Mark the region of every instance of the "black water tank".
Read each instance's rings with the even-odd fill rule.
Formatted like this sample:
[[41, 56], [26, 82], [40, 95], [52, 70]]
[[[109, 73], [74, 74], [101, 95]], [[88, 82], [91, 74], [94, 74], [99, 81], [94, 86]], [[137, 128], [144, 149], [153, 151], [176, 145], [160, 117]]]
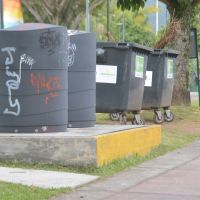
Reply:
[[67, 59], [68, 55], [67, 42], [67, 29], [64, 27], [45, 24], [38, 24], [30, 23], [17, 26], [13, 28], [0, 31], [0, 105], [0, 132], [12, 132], [16, 133], [21, 132], [55, 132], [66, 131], [68, 120], [68, 82]]
[[94, 126], [95, 122], [96, 90], [96, 79], [95, 81], [96, 73], [96, 37], [94, 33], [90, 33], [70, 30], [68, 32], [70, 45], [69, 46], [69, 61], [68, 59], [69, 69], [69, 102], [68, 107], [69, 111], [68, 116], [69, 114], [69, 122], [68, 127], [76, 128], [85, 127], [89, 127]]

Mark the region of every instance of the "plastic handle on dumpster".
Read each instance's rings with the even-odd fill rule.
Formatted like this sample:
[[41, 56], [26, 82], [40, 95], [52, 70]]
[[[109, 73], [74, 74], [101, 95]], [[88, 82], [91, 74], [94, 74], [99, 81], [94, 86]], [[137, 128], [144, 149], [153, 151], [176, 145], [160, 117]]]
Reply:
[[119, 43], [117, 43], [116, 46], [118, 48], [129, 48], [130, 47], [129, 43], [123, 42]]
[[164, 52], [164, 50], [162, 49], [154, 49], [153, 53], [156, 54], [163, 54]]
[[97, 48], [96, 51], [96, 55], [99, 56], [103, 55], [105, 52], [105, 50], [101, 48]]

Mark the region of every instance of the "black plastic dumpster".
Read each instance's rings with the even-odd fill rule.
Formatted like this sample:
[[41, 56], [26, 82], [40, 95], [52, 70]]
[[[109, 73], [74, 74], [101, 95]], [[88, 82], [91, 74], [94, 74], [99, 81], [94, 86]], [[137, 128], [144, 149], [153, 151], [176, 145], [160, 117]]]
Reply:
[[94, 126], [95, 122], [96, 95], [96, 80], [95, 82], [96, 74], [96, 37], [94, 33], [83, 32], [70, 30], [68, 32], [70, 44], [69, 47], [69, 58], [68, 62], [69, 66], [69, 99], [68, 110], [69, 108], [68, 118], [69, 124], [68, 122], [68, 127], [74, 128], [89, 127]]
[[[178, 56], [179, 52], [172, 50], [164, 50], [156, 49], [150, 54], [149, 55], [147, 67], [144, 93], [142, 109], [153, 109], [154, 111], [154, 116], [153, 118], [155, 123], [161, 123], [165, 120], [166, 121], [171, 121], [175, 118], [174, 117], [173, 113], [169, 109], [171, 105], [173, 88], [176, 63], [176, 57]], [[160, 110], [160, 108], [164, 108], [164, 117], [162, 114]]]
[[126, 123], [127, 119], [125, 112], [132, 112], [134, 115], [132, 122], [134, 124], [143, 124], [144, 122], [139, 115], [142, 105], [144, 86], [146, 69], [148, 56], [149, 52], [153, 50], [151, 49], [137, 44], [131, 43], [97, 43], [97, 47], [96, 86], [96, 113], [120, 113], [120, 122]]
[[68, 120], [67, 112], [68, 114], [68, 93], [67, 46], [67, 30], [65, 27], [43, 24], [23, 24], [10, 29], [0, 30], [0, 63], [1, 67], [0, 74], [0, 128], [0, 132], [10, 132], [14, 133], [27, 132], [55, 132], [66, 131]]

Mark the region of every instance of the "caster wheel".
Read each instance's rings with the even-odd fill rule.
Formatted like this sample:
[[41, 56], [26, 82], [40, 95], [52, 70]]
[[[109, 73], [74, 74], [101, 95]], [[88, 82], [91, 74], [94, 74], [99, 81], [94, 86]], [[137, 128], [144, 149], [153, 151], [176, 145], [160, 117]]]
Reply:
[[125, 113], [121, 113], [123, 114], [119, 114], [119, 118], [120, 124], [127, 124], [127, 117]]
[[131, 121], [133, 125], [145, 125], [145, 121], [142, 119], [141, 118], [138, 122], [134, 117], [132, 121]]
[[174, 119], [174, 114], [170, 111], [168, 115], [165, 111], [164, 116], [164, 120], [167, 122], [172, 122]]
[[153, 119], [153, 120], [156, 124], [160, 124], [163, 123], [164, 119], [163, 115], [161, 113], [160, 118], [159, 118], [157, 114], [154, 114]]
[[114, 121], [118, 121], [120, 117], [120, 114], [118, 113], [110, 113], [109, 116], [110, 120]]

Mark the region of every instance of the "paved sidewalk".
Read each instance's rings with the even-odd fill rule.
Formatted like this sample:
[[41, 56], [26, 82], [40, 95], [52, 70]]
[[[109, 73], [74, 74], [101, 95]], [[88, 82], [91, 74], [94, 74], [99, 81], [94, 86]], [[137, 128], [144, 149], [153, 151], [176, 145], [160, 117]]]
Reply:
[[74, 188], [90, 182], [95, 180], [99, 177], [83, 174], [72, 173], [64, 172], [48, 171], [44, 170], [40, 170], [26, 169], [16, 168], [0, 167], [0, 181], [21, 184], [29, 186], [34, 186], [44, 188], [58, 188], [67, 187]]
[[137, 167], [129, 169], [105, 180], [98, 181], [89, 185], [82, 187], [75, 191], [75, 192], [57, 197], [51, 198], [51, 200], [77, 200], [81, 199], [90, 200], [199, 200], [200, 198], [200, 142], [196, 142], [190, 146], [165, 155], [151, 161], [145, 163]]

